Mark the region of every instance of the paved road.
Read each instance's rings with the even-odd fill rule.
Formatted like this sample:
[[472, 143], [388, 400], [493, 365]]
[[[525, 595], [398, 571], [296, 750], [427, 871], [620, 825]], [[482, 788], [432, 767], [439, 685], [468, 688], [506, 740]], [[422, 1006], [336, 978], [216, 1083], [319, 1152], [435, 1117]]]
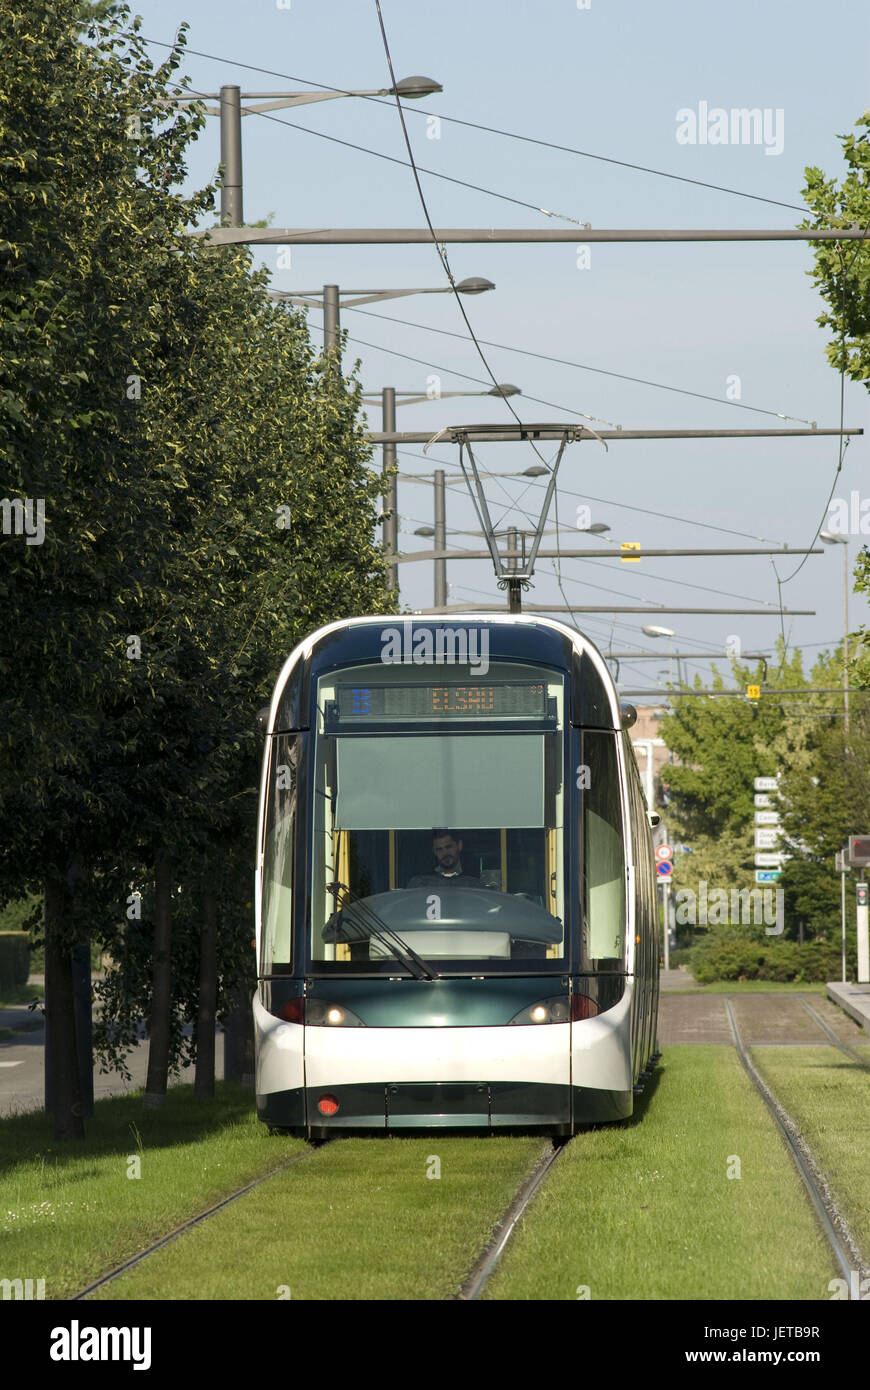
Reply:
[[[0, 1009], [0, 1029], [28, 1027], [36, 1020], [40, 1025], [36, 1030], [20, 1034], [8, 1041], [0, 1042], [0, 1116], [44, 1108], [44, 1029], [40, 1013], [29, 1013], [26, 1008]], [[125, 1093], [144, 1086], [147, 1072], [148, 1044], [144, 1037], [127, 1058], [132, 1080], [128, 1082], [119, 1072], [102, 1073], [94, 1071], [94, 1099]], [[216, 1040], [216, 1076], [223, 1077], [223, 1031], [218, 1029]], [[195, 1069], [187, 1067], [171, 1083], [193, 1082]]]
[[[744, 1042], [748, 1045], [795, 1045], [826, 1046], [830, 1042], [801, 1004], [802, 997], [820, 1015], [840, 1040], [849, 1045], [864, 1041], [861, 1029], [829, 1000], [814, 994], [759, 993], [753, 994], [732, 994], [730, 998]], [[658, 1038], [660, 1046], [707, 1043], [733, 1045], [723, 995], [671, 995], [660, 998]]]

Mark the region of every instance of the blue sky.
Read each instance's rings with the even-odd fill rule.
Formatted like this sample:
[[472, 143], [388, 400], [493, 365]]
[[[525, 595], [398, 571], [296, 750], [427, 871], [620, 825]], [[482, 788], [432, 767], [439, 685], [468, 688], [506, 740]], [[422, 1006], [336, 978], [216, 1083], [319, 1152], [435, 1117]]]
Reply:
[[[870, 102], [870, 18], [863, 0], [768, 0], [763, 4], [592, 0], [587, 10], [572, 0], [478, 0], [474, 3], [381, 0], [397, 77], [423, 73], [443, 83], [443, 94], [406, 106], [417, 163], [597, 227], [790, 227], [800, 212], [443, 122], [435, 139], [427, 113], [440, 113], [799, 206], [805, 165], [842, 174], [839, 140]], [[806, 244], [592, 245], [589, 268], [577, 268], [582, 229], [574, 242], [557, 245], [454, 245], [447, 252], [456, 279], [478, 274], [496, 282], [496, 292], [464, 301], [475, 333], [503, 347], [484, 349], [495, 376], [554, 406], [514, 398], [521, 419], [565, 421], [573, 410], [625, 428], [762, 428], [808, 420], [833, 428], [839, 421], [839, 378], [827, 365]], [[838, 440], [632, 442], [571, 445], [560, 471], [560, 520], [572, 549], [590, 543], [569, 530], [577, 502], [591, 497], [592, 518], [611, 525], [610, 537], [656, 547], [753, 545], [752, 536], [801, 547], [811, 541], [835, 476]], [[251, 115], [243, 122], [245, 219], [270, 216], [273, 226], [422, 226], [423, 216], [410, 169], [311, 135], [312, 130], [403, 159], [406, 155], [395, 108], [349, 97], [277, 113], [279, 122]], [[149, 0], [136, 6], [148, 39], [169, 42], [181, 21], [189, 22], [188, 45], [220, 60], [188, 55], [184, 68], [197, 92], [234, 82], [248, 92], [304, 90], [306, 84], [368, 89], [390, 85], [374, 0], [292, 0], [205, 4], [200, 0]], [[421, 391], [436, 373], [444, 391], [484, 389], [486, 373], [471, 342], [426, 331], [426, 326], [466, 334], [456, 303], [444, 294], [400, 299], [369, 309], [386, 321], [346, 311], [346, 369], [359, 356], [364, 387]], [[727, 608], [777, 600], [772, 564], [760, 558], [563, 562], [563, 585], [572, 604], [652, 602]], [[353, 289], [440, 286], [445, 278], [434, 248], [424, 247], [295, 247], [290, 269], [277, 269], [278, 248], [262, 250], [279, 290], [312, 290], [327, 282]], [[771, 649], [780, 624], [774, 616], [620, 616], [591, 615], [580, 623], [597, 642], [621, 649], [653, 646], [639, 631], [645, 620], [672, 627], [683, 650], [720, 650], [728, 634], [739, 634], [745, 650]], [[813, 653], [842, 634], [841, 548], [829, 547], [783, 589], [786, 607], [817, 609], [817, 616], [785, 620], [791, 642]], [[568, 222], [425, 175], [421, 180], [434, 226], [570, 227]], [[781, 153], [767, 153], [764, 144], [679, 144], [680, 111], [767, 109], [781, 137]], [[503, 402], [460, 399], [405, 406], [399, 427], [436, 432], [444, 425], [511, 418]], [[544, 493], [526, 480], [493, 479], [487, 487], [494, 514], [522, 526]], [[399, 494], [403, 551], [429, 546], [412, 531], [431, 519], [431, 488], [403, 481]], [[451, 602], [496, 600], [489, 562], [450, 562]], [[834, 495], [870, 497], [867, 439], [851, 443]], [[213, 178], [219, 154], [218, 121], [211, 118], [190, 159], [190, 187]], [[456, 472], [454, 448], [411, 446], [398, 457], [402, 473], [426, 475], [437, 464]], [[447, 497], [451, 545], [471, 545], [476, 520], [460, 487]], [[703, 400], [506, 351], [518, 348], [715, 397]], [[529, 445], [482, 447], [483, 467], [518, 472], [536, 461]], [[402, 599], [415, 609], [432, 603], [430, 564], [402, 569]], [[846, 385], [846, 425], [867, 425], [867, 389]], [[540, 562], [533, 599], [562, 602], [550, 562]], [[739, 376], [742, 403], [797, 418], [783, 421], [726, 402], [726, 382]], [[634, 684], [656, 684], [665, 660], [622, 669]], [[850, 596], [851, 627], [869, 618], [866, 601]], [[322, 342], [318, 311], [309, 318], [314, 343]], [[777, 564], [783, 578], [797, 561]]]

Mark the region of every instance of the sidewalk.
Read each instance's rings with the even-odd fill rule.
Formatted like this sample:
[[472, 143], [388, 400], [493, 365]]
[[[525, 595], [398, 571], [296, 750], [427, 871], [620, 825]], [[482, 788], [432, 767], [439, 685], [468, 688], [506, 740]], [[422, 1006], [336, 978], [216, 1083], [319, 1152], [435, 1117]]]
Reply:
[[663, 967], [660, 971], [660, 988], [662, 992], [700, 988], [686, 966], [682, 966], [678, 968], [666, 970]]

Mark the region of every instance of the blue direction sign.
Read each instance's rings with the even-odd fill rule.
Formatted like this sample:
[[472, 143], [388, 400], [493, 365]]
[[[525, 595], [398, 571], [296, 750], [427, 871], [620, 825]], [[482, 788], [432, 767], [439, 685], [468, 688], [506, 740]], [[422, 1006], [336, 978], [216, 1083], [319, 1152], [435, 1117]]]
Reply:
[[665, 860], [659, 860], [656, 865], [656, 869], [657, 875], [661, 878], [669, 878], [673, 872], [673, 865], [671, 861]]
[[781, 879], [781, 871], [772, 869], [755, 869], [755, 880], [757, 884], [777, 882]]

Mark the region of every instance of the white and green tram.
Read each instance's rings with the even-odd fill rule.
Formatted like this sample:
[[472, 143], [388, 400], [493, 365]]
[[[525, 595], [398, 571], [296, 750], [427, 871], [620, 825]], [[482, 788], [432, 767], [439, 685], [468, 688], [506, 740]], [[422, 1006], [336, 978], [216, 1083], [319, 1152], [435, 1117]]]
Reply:
[[257, 1114], [271, 1128], [318, 1139], [349, 1132], [385, 1134], [435, 1128], [534, 1131], [564, 1137], [585, 1124], [625, 1118], [656, 1061], [659, 947], [650, 822], [626, 726], [634, 713], [621, 706], [605, 661], [591, 641], [560, 623], [534, 615], [368, 617], [336, 622], [313, 633], [292, 652], [280, 674], [268, 713], [259, 815], [256, 884], [257, 993], [254, 1000]]

